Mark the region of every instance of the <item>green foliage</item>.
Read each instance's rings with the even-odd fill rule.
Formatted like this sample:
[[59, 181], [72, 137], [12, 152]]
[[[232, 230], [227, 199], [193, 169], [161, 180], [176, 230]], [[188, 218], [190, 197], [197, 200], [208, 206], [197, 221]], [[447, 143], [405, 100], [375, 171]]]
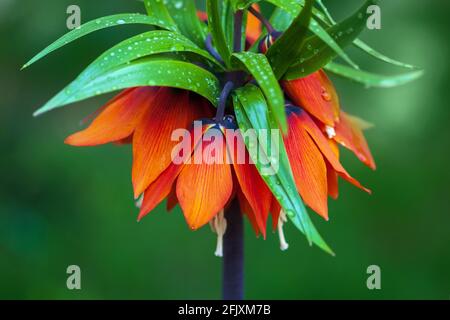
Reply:
[[[331, 254], [333, 253], [317, 231], [311, 221], [304, 205], [297, 191], [286, 151], [281, 136], [279, 136], [279, 141], [257, 141], [263, 148], [253, 148], [246, 139], [246, 141], [250, 155], [262, 176], [287, 215], [298, 229], [305, 234], [309, 242], [315, 244], [327, 252]], [[253, 129], [260, 130], [269, 130], [276, 129], [278, 126], [268, 110], [264, 96], [259, 88], [253, 85], [248, 85], [235, 91], [234, 104], [236, 116], [239, 126], [243, 130]], [[264, 174], [265, 164], [269, 164], [270, 168], [274, 174]], [[279, 155], [279, 159], [273, 159], [273, 152]], [[270, 149], [270, 155], [269, 152], [263, 152]]]
[[[265, 0], [275, 8], [270, 20], [275, 30], [283, 32], [265, 54], [259, 52], [259, 41], [264, 39], [265, 33], [246, 51], [245, 21], [249, 13], [249, 6], [263, 1], [257, 0], [205, 0], [208, 17], [207, 23], [199, 20], [194, 0], [145, 0], [144, 4], [147, 14], [119, 14], [95, 19], [66, 34], [32, 58], [24, 67], [28, 66], [61, 47], [95, 31], [110, 27], [131, 24], [147, 24], [151, 31], [134, 36], [115, 45], [96, 59], [71, 83], [37, 111], [36, 115], [79, 101], [102, 94], [136, 86], [167, 86], [193, 91], [209, 100], [216, 107], [224, 84], [232, 79], [235, 83], [233, 98], [234, 111], [241, 129], [281, 129], [283, 133], [287, 132], [284, 94], [277, 80], [300, 78], [323, 68], [336, 74], [368, 86], [393, 87], [416, 79], [422, 75], [422, 71], [414, 70], [400, 75], [384, 76], [361, 71], [344, 50], [347, 45], [354, 45], [376, 59], [412, 70], [416, 67], [392, 59], [373, 49], [358, 38], [365, 26], [368, 6], [378, 2], [369, 0], [353, 15], [337, 24], [322, 2], [317, 0]], [[309, 242], [315, 244], [328, 253], [332, 253], [313, 225], [297, 191], [282, 138], [274, 144], [269, 143], [266, 158], [273, 167], [271, 152], [279, 151], [279, 170], [277, 174], [263, 177], [289, 217], [299, 230], [304, 233]], [[335, 63], [334, 58], [341, 58], [347, 65]], [[262, 171], [261, 163], [256, 162], [258, 169]], [[244, 25], [238, 24], [242, 16]], [[259, 159], [254, 153], [251, 158]], [[210, 35], [211, 43], [206, 42]]]

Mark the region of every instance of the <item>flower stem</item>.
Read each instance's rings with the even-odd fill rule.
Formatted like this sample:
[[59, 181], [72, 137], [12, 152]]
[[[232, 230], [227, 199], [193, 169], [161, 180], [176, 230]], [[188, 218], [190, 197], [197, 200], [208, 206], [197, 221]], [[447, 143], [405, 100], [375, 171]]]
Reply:
[[268, 32], [270, 34], [275, 31], [275, 30], [271, 24], [262, 14], [252, 7], [249, 7], [249, 12], [253, 15], [264, 25]]
[[225, 212], [225, 217], [227, 220], [227, 230], [225, 233], [223, 240], [223, 300], [242, 300], [244, 296], [244, 237], [243, 218], [237, 198], [235, 198]]

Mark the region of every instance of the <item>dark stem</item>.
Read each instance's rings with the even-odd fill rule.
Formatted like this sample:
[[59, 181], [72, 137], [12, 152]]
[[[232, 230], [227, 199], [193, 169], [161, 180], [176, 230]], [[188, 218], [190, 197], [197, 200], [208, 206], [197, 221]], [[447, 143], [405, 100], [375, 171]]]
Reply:
[[244, 238], [243, 219], [237, 198], [235, 198], [225, 212], [225, 218], [227, 222], [227, 228], [223, 240], [223, 300], [243, 300], [244, 296]]
[[223, 119], [225, 115], [225, 111], [228, 98], [230, 94], [234, 87], [234, 83], [232, 81], [228, 81], [225, 85], [221, 93], [215, 119], [217, 123], [221, 122]]
[[275, 31], [275, 30], [271, 24], [262, 14], [252, 7], [250, 7], [249, 10], [249, 12], [253, 15], [259, 20], [260, 20], [263, 25], [264, 25], [268, 32], [270, 34]]
[[235, 13], [234, 22], [234, 44], [233, 46], [234, 52], [238, 52], [242, 51], [242, 30], [243, 16], [243, 12], [244, 11], [240, 10]]

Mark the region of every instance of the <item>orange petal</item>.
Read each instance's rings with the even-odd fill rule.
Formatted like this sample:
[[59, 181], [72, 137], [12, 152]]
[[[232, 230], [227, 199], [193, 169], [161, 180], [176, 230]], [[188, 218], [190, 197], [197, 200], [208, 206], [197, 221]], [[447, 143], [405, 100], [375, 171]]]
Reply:
[[159, 177], [148, 187], [144, 193], [144, 197], [140, 212], [138, 217], [138, 221], [139, 221], [155, 208], [160, 203], [168, 196], [176, 179], [183, 167], [182, 165], [171, 164], [167, 169], [163, 171]]
[[[246, 33], [246, 37], [248, 41], [252, 44], [259, 38], [262, 32], [262, 26], [260, 20], [256, 18], [253, 14], [249, 13], [248, 16], [247, 20]], [[255, 4], [255, 5], [251, 6], [257, 11], [260, 12], [260, 10], [259, 6]]]
[[258, 222], [256, 217], [251, 206], [244, 195], [241, 190], [238, 190], [237, 195], [241, 211], [241, 212], [247, 216], [255, 232], [256, 236], [260, 236], [261, 230], [260, 223]]
[[183, 154], [179, 164], [172, 163], [158, 176], [156, 180], [151, 183], [144, 193], [144, 197], [138, 219], [138, 221], [140, 220], [150, 212], [160, 203], [166, 198], [175, 187], [174, 183], [183, 168], [186, 160], [190, 159], [192, 151], [202, 137], [203, 132], [207, 130], [210, 126], [202, 126], [199, 136], [194, 135], [195, 130], [193, 127], [186, 135], [186, 139], [190, 138], [191, 148], [190, 153], [187, 152]]
[[336, 136], [333, 138], [339, 143], [353, 152], [360, 160], [362, 162], [375, 171], [376, 167], [374, 159], [371, 153], [367, 142], [364, 136], [361, 126], [362, 120], [355, 117], [349, 115], [341, 111], [340, 122], [335, 126]]
[[[224, 141], [216, 140], [209, 142], [202, 141], [194, 152], [191, 163], [186, 164], [180, 174], [177, 181], [177, 196], [187, 222], [190, 227], [195, 230], [201, 227], [210, 221], [219, 211], [223, 209], [230, 198], [233, 190], [232, 175], [230, 165], [226, 163], [226, 149]], [[195, 153], [200, 151], [203, 156], [201, 163], [195, 163]], [[215, 159], [219, 160], [220, 163], [216, 163]]]
[[327, 174], [328, 192], [329, 196], [333, 198], [333, 199], [337, 199], [339, 194], [338, 185], [338, 175], [337, 173], [327, 161], [326, 165], [327, 169]]
[[128, 137], [133, 133], [142, 115], [154, 97], [157, 89], [153, 87], [141, 87], [127, 90], [126, 90], [114, 98], [103, 107], [101, 112], [95, 119], [87, 129], [69, 136], [64, 143], [75, 146], [92, 146], [119, 141]]
[[333, 85], [323, 70], [321, 70], [303, 78], [288, 81], [288, 80], [282, 82], [285, 91], [294, 104], [303, 108], [315, 117], [325, 124], [334, 127], [335, 122], [339, 121], [339, 101], [337, 93]]
[[328, 207], [327, 200], [328, 196], [326, 164], [320, 151], [317, 146], [303, 126], [300, 119], [292, 112], [288, 118], [289, 129], [288, 134], [284, 139], [285, 144], [293, 172], [297, 188], [305, 203], [306, 204], [324, 218], [328, 221]]
[[133, 168], [132, 175], [135, 197], [138, 197], [158, 176], [162, 171], [168, 167], [172, 160], [172, 151], [180, 142], [172, 140], [172, 133], [177, 129], [187, 129], [194, 120], [201, 117], [200, 110], [194, 105], [190, 104], [188, 92], [169, 88], [161, 88], [153, 102], [143, 116], [135, 131], [133, 139]]
[[176, 206], [178, 204], [178, 200], [176, 196], [176, 186], [174, 185], [171, 190], [167, 198], [167, 203], [166, 208], [168, 212], [172, 211]]
[[302, 124], [306, 129], [316, 144], [325, 158], [330, 164], [335, 171], [343, 178], [354, 185], [363, 190], [371, 194], [371, 191], [360, 184], [356, 179], [352, 178], [339, 162], [339, 158], [330, 146], [330, 144], [328, 140], [307, 113], [302, 110], [297, 113], [292, 113], [299, 119]]
[[[235, 138], [233, 142], [227, 141], [227, 145], [231, 147], [231, 142], [234, 147], [232, 152], [234, 152], [233, 163], [235, 173], [243, 194], [250, 205], [260, 230], [264, 238], [266, 238], [266, 226], [271, 204], [272, 193], [260, 175], [255, 165], [250, 162], [250, 157], [246, 149], [242, 136], [239, 135], [234, 137]], [[244, 159], [239, 158], [238, 153], [242, 154]]]

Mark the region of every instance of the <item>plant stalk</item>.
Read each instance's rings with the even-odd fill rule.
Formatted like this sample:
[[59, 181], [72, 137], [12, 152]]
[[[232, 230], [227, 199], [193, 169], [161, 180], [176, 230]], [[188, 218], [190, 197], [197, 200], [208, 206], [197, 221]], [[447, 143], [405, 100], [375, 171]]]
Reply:
[[237, 197], [236, 197], [225, 211], [225, 218], [227, 222], [227, 228], [223, 240], [223, 300], [243, 300], [244, 296], [244, 233], [243, 218]]

